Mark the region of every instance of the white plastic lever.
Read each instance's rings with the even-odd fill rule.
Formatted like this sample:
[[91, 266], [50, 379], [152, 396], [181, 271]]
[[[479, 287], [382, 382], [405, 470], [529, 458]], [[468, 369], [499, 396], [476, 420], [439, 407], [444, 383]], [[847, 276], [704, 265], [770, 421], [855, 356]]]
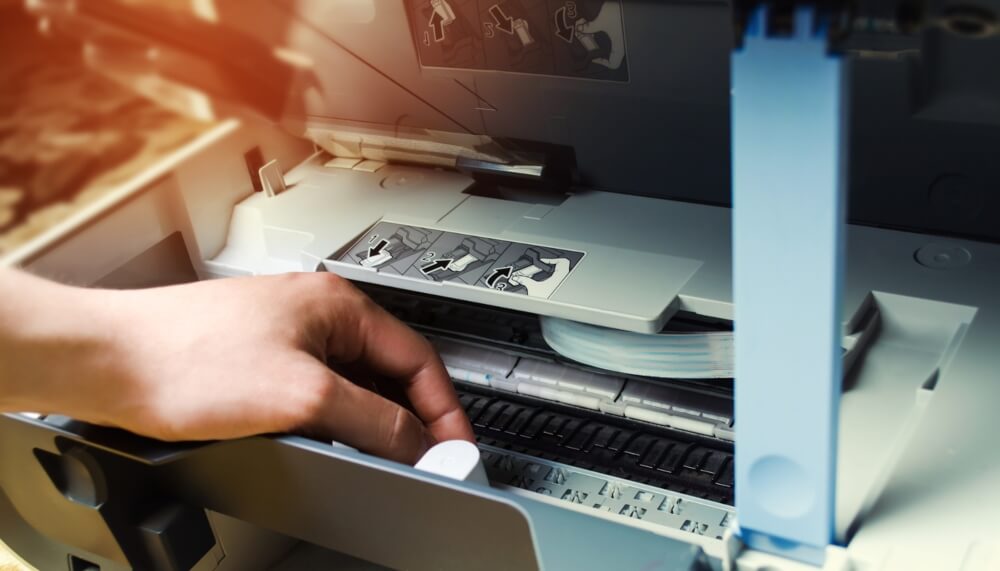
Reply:
[[258, 173], [262, 187], [267, 197], [272, 198], [285, 191], [286, 187], [283, 174], [277, 160], [276, 159], [267, 163], [259, 168]]
[[488, 481], [478, 448], [472, 443], [462, 440], [450, 440], [438, 444], [429, 449], [415, 465], [416, 469], [458, 480], [473, 482], [489, 486]]

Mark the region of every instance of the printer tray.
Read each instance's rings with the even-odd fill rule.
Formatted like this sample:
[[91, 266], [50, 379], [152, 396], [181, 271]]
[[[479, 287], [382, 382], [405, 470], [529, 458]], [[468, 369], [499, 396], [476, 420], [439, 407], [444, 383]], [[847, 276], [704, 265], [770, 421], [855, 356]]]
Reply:
[[[64, 419], [49, 423], [10, 415], [0, 417], [0, 480], [8, 505], [34, 530], [56, 542], [81, 548], [80, 558], [106, 569], [116, 564], [137, 569], [189, 568], [208, 551], [191, 554], [182, 551], [190, 545], [205, 545], [205, 537], [169, 537], [172, 527], [158, 523], [166, 512], [185, 514], [181, 534], [198, 527], [198, 512], [208, 509], [325, 547], [395, 568], [450, 569], [497, 568], [538, 569], [528, 522], [522, 510], [511, 503], [393, 463], [297, 437], [253, 438], [199, 445], [169, 445]], [[54, 560], [32, 560], [41, 569], [66, 569], [66, 551]], [[18, 551], [17, 532], [0, 525], [0, 533]], [[152, 534], [164, 537], [156, 548], [150, 547]], [[0, 521], [11, 523], [11, 513], [4, 513]], [[210, 536], [206, 547], [216, 543]]]
[[[670, 569], [706, 569], [708, 559], [698, 546], [482, 486], [454, 481], [344, 448], [294, 436], [260, 437], [201, 444], [169, 444], [60, 417], [39, 420], [22, 415], [0, 415], [0, 537], [38, 569], [121, 569], [188, 570], [217, 543], [205, 515], [208, 510], [378, 564], [403, 569], [540, 569], [543, 550], [546, 568], [584, 568], [602, 560], [619, 562], [623, 568], [638, 568], [652, 558], [669, 563]], [[608, 553], [603, 542], [578, 542], [568, 530], [618, 544], [617, 554]]]

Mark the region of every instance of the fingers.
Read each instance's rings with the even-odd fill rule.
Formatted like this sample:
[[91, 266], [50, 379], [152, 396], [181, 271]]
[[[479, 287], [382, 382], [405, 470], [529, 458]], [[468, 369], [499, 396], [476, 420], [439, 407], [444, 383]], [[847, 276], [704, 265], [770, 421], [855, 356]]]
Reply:
[[337, 374], [318, 366], [317, 377], [322, 386], [319, 391], [322, 396], [302, 428], [312, 436], [326, 440], [336, 440], [370, 454], [413, 465], [434, 442], [433, 437], [426, 432], [423, 423], [411, 413], [402, 407], [345, 379]]
[[362, 338], [365, 345], [362, 357], [373, 369], [402, 383], [407, 395], [417, 414], [427, 425], [431, 433], [439, 440], [461, 439], [474, 440], [472, 430], [458, 400], [454, 387], [440, 359], [428, 341], [381, 308], [373, 305], [374, 309], [368, 314], [363, 322]]
[[340, 322], [355, 329], [347, 330], [335, 323], [329, 344], [330, 355], [335, 359], [361, 360], [374, 371], [401, 383], [413, 408], [435, 438], [440, 441], [454, 439], [474, 440], [472, 429], [461, 407], [451, 381], [440, 359], [428, 341], [367, 298], [360, 303], [352, 304], [353, 311], [358, 314]]

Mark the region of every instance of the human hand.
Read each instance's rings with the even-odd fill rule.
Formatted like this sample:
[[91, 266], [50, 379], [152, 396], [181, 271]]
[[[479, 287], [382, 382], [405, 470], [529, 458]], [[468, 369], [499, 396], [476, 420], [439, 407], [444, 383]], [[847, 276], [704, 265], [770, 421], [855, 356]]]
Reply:
[[[81, 420], [120, 427], [162, 440], [199, 440], [232, 438], [265, 433], [298, 432], [324, 439], [337, 440], [370, 453], [411, 464], [434, 442], [452, 439], [474, 440], [473, 434], [442, 363], [428, 341], [390, 315], [346, 281], [329, 272], [218, 280], [147, 290], [120, 291], [62, 288], [54, 303], [74, 307], [63, 311], [62, 338], [74, 339], [73, 328], [96, 331], [82, 336], [99, 340], [100, 357], [91, 355], [62, 386], [48, 385], [41, 399], [20, 401], [37, 405], [27, 410], [65, 414]], [[371, 385], [375, 375], [397, 381], [417, 414], [350, 381]], [[346, 379], [326, 366], [327, 360], [374, 377]], [[73, 323], [78, 315], [88, 316], [83, 323]]]

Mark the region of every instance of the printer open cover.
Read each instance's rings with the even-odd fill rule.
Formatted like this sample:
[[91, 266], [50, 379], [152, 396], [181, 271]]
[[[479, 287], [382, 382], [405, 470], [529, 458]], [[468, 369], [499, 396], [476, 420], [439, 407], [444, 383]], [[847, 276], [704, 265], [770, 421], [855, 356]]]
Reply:
[[[37, 569], [163, 570], [372, 568], [435, 569], [914, 569], [970, 571], [1000, 568], [1000, 453], [990, 424], [1000, 399], [1000, 173], [996, 161], [1000, 147], [1000, 6], [996, 2], [746, 3], [625, 0], [308, 0], [176, 2], [30, 0], [27, 5], [49, 33], [75, 37], [92, 68], [175, 110], [218, 121], [206, 134], [101, 204], [5, 257], [4, 261], [56, 279], [107, 287], [140, 287], [181, 281], [301, 271], [338, 273], [431, 340], [442, 356], [476, 432], [489, 486], [443, 477], [327, 442], [285, 435], [200, 444], [166, 444], [60, 417], [0, 416], [0, 537]], [[825, 362], [800, 349], [796, 337], [813, 338], [812, 300], [834, 299]], [[807, 208], [826, 196], [846, 200], [846, 210]], [[829, 270], [836, 287], [803, 287]], [[765, 240], [766, 227], [803, 230]], [[740, 194], [753, 175], [772, 182]], [[828, 402], [830, 417], [811, 412]]]

